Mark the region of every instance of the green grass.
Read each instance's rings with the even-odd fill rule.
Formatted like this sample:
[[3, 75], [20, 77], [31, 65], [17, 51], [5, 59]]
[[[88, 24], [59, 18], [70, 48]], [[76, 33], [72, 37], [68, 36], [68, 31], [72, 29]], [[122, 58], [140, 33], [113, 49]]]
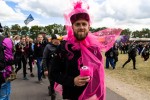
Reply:
[[112, 70], [111, 66], [109, 69], [105, 69], [106, 76], [107, 75], [111, 75], [111, 76], [116, 78], [128, 84], [130, 84], [134, 86], [138, 87], [145, 90], [150, 93], [150, 59], [148, 59], [148, 62], [144, 62], [143, 59], [144, 58], [140, 58], [142, 57], [138, 55], [136, 58], [136, 66], [137, 70], [133, 70], [133, 64], [132, 60], [123, 68], [121, 68], [125, 61], [127, 60], [128, 56], [127, 54], [119, 54], [119, 59], [117, 63], [116, 68], [115, 70]]

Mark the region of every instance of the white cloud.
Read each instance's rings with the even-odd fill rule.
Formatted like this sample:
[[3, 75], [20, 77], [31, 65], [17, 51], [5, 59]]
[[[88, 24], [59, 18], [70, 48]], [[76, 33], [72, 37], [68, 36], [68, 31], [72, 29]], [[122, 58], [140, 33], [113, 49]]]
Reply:
[[[98, 27], [104, 27], [102, 26], [109, 27], [113, 27], [132, 28], [133, 30], [138, 29], [140, 29], [145, 27], [148, 28], [150, 27], [150, 0], [87, 0], [89, 5], [90, 5], [90, 14], [92, 15], [93, 21], [93, 26]], [[28, 11], [33, 12], [44, 17], [41, 18], [49, 18], [53, 17], [57, 19], [58, 17], [63, 19], [63, 15], [66, 9], [71, 8], [70, 1], [74, 1], [72, 0], [4, 0], [6, 1], [18, 3], [17, 4], [15, 8], [16, 9], [13, 9], [7, 5], [4, 1], [0, 1], [0, 8], [2, 4], [4, 9], [5, 7], [7, 12], [7, 13], [3, 11], [0, 12], [1, 16], [0, 17], [2, 20], [11, 20], [10, 17], [10, 16], [14, 15], [15, 17], [11, 19], [13, 20], [18, 19], [25, 19], [23, 13], [20, 11]], [[40, 21], [41, 19], [37, 20], [39, 21], [31, 22], [37, 24], [41, 24]], [[57, 20], [53, 20], [54, 24], [56, 21]], [[48, 24], [50, 23], [46, 23], [44, 24]]]
[[105, 0], [102, 2], [101, 0], [101, 3], [90, 6], [94, 9], [95, 7], [94, 17], [95, 15], [94, 23], [95, 21], [94, 26], [98, 25], [96, 26], [100, 27], [102, 25], [110, 27], [115, 26], [113, 27], [119, 26], [117, 27], [127, 28], [131, 28], [133, 30], [137, 29], [140, 30], [145, 27], [148, 28], [150, 28], [150, 9], [150, 0]]
[[2, 8], [0, 12], [0, 21], [15, 21], [24, 19], [24, 15], [25, 14], [21, 13], [20, 9], [13, 9], [7, 5], [4, 1], [0, 0], [0, 8]]
[[66, 8], [67, 9], [70, 5], [69, 0], [65, 0], [65, 2], [62, 2], [62, 0], [29, 0], [31, 1], [25, 0], [8, 0], [6, 1], [10, 1], [18, 3], [17, 7], [20, 9], [27, 11], [31, 11], [36, 13], [42, 16], [51, 17], [62, 17], [63, 14]]

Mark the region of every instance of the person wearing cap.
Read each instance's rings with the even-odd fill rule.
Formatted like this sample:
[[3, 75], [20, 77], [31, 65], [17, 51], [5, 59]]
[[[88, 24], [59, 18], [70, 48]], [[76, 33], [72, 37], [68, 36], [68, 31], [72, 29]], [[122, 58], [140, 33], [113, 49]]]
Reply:
[[50, 35], [46, 35], [47, 41], [47, 43], [51, 43], [51, 36]]
[[[108, 50], [113, 44], [115, 40], [113, 39], [109, 42], [103, 42], [99, 37], [92, 34], [91, 34], [89, 30], [91, 21], [90, 16], [86, 9], [82, 9], [82, 2], [76, 2], [74, 6], [74, 8], [70, 13], [65, 15], [66, 20], [66, 24], [67, 36], [64, 37], [64, 41], [60, 44], [56, 50], [57, 55], [54, 58], [51, 68], [51, 78], [56, 82], [57, 82], [54, 89], [60, 93], [62, 92], [62, 96], [64, 100], [105, 100], [105, 95], [104, 74], [104, 68], [103, 61], [101, 53], [101, 48], [107, 49]], [[81, 71], [82, 66], [86, 66], [89, 70], [89, 74], [84, 76], [80, 74], [80, 69]], [[106, 34], [112, 30], [108, 29], [106, 33], [106, 30], [105, 30], [101, 32]], [[106, 44], [110, 44], [105, 46], [104, 46], [103, 43]], [[60, 89], [60, 84], [62, 85], [62, 89]], [[98, 36], [100, 32], [98, 32], [97, 34]], [[103, 39], [105, 41], [109, 39]], [[99, 42], [101, 41], [102, 43]]]
[[44, 69], [45, 75], [48, 76], [49, 81], [50, 85], [48, 87], [49, 93], [48, 93], [50, 97], [51, 95], [51, 100], [55, 100], [56, 95], [54, 89], [54, 82], [50, 77], [51, 63], [53, 58], [55, 54], [55, 51], [57, 47], [60, 43], [60, 39], [59, 41], [58, 38], [54, 33], [51, 38], [51, 43], [48, 43], [45, 48], [43, 54], [42, 65]]

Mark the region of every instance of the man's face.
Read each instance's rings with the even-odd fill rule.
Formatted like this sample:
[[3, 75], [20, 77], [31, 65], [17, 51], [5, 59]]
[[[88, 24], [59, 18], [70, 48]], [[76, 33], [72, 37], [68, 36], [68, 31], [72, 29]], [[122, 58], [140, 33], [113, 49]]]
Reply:
[[90, 26], [88, 22], [89, 21], [87, 21], [83, 19], [79, 19], [81, 20], [76, 20], [78, 21], [74, 22], [72, 27], [74, 32], [74, 36], [75, 36], [77, 40], [84, 40], [88, 34]]
[[57, 45], [61, 44], [59, 43], [61, 42], [57, 39], [53, 39], [52, 42], [52, 44]]

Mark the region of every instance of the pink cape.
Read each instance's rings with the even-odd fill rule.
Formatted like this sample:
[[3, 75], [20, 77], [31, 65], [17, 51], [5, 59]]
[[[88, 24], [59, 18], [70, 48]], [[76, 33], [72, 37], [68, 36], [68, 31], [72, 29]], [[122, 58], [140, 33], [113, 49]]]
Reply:
[[[117, 38], [121, 32], [121, 29], [106, 29], [101, 31], [91, 34], [93, 33], [89, 33], [85, 40], [81, 41], [80, 43], [76, 43], [76, 41], [75, 37], [74, 37], [72, 32], [69, 32], [67, 36], [66, 35], [65, 40], [69, 41], [71, 44], [75, 44], [74, 45], [72, 49], [80, 49], [81, 51], [81, 57], [78, 61], [78, 65], [81, 63], [83, 63], [83, 65], [88, 66], [90, 67], [92, 75], [90, 80], [87, 86], [83, 92], [80, 96], [78, 100], [105, 100], [105, 84], [104, 71], [104, 67], [103, 60], [102, 56], [100, 52], [102, 51], [106, 51], [113, 46], [114, 43]], [[57, 88], [56, 91], [59, 91], [63, 89]], [[73, 56], [74, 55], [70, 55], [70, 60]], [[79, 65], [78, 67], [79, 71], [80, 70]], [[70, 29], [71, 31], [71, 26]], [[73, 35], [68, 35], [71, 34]], [[58, 86], [60, 87], [59, 84]]]

